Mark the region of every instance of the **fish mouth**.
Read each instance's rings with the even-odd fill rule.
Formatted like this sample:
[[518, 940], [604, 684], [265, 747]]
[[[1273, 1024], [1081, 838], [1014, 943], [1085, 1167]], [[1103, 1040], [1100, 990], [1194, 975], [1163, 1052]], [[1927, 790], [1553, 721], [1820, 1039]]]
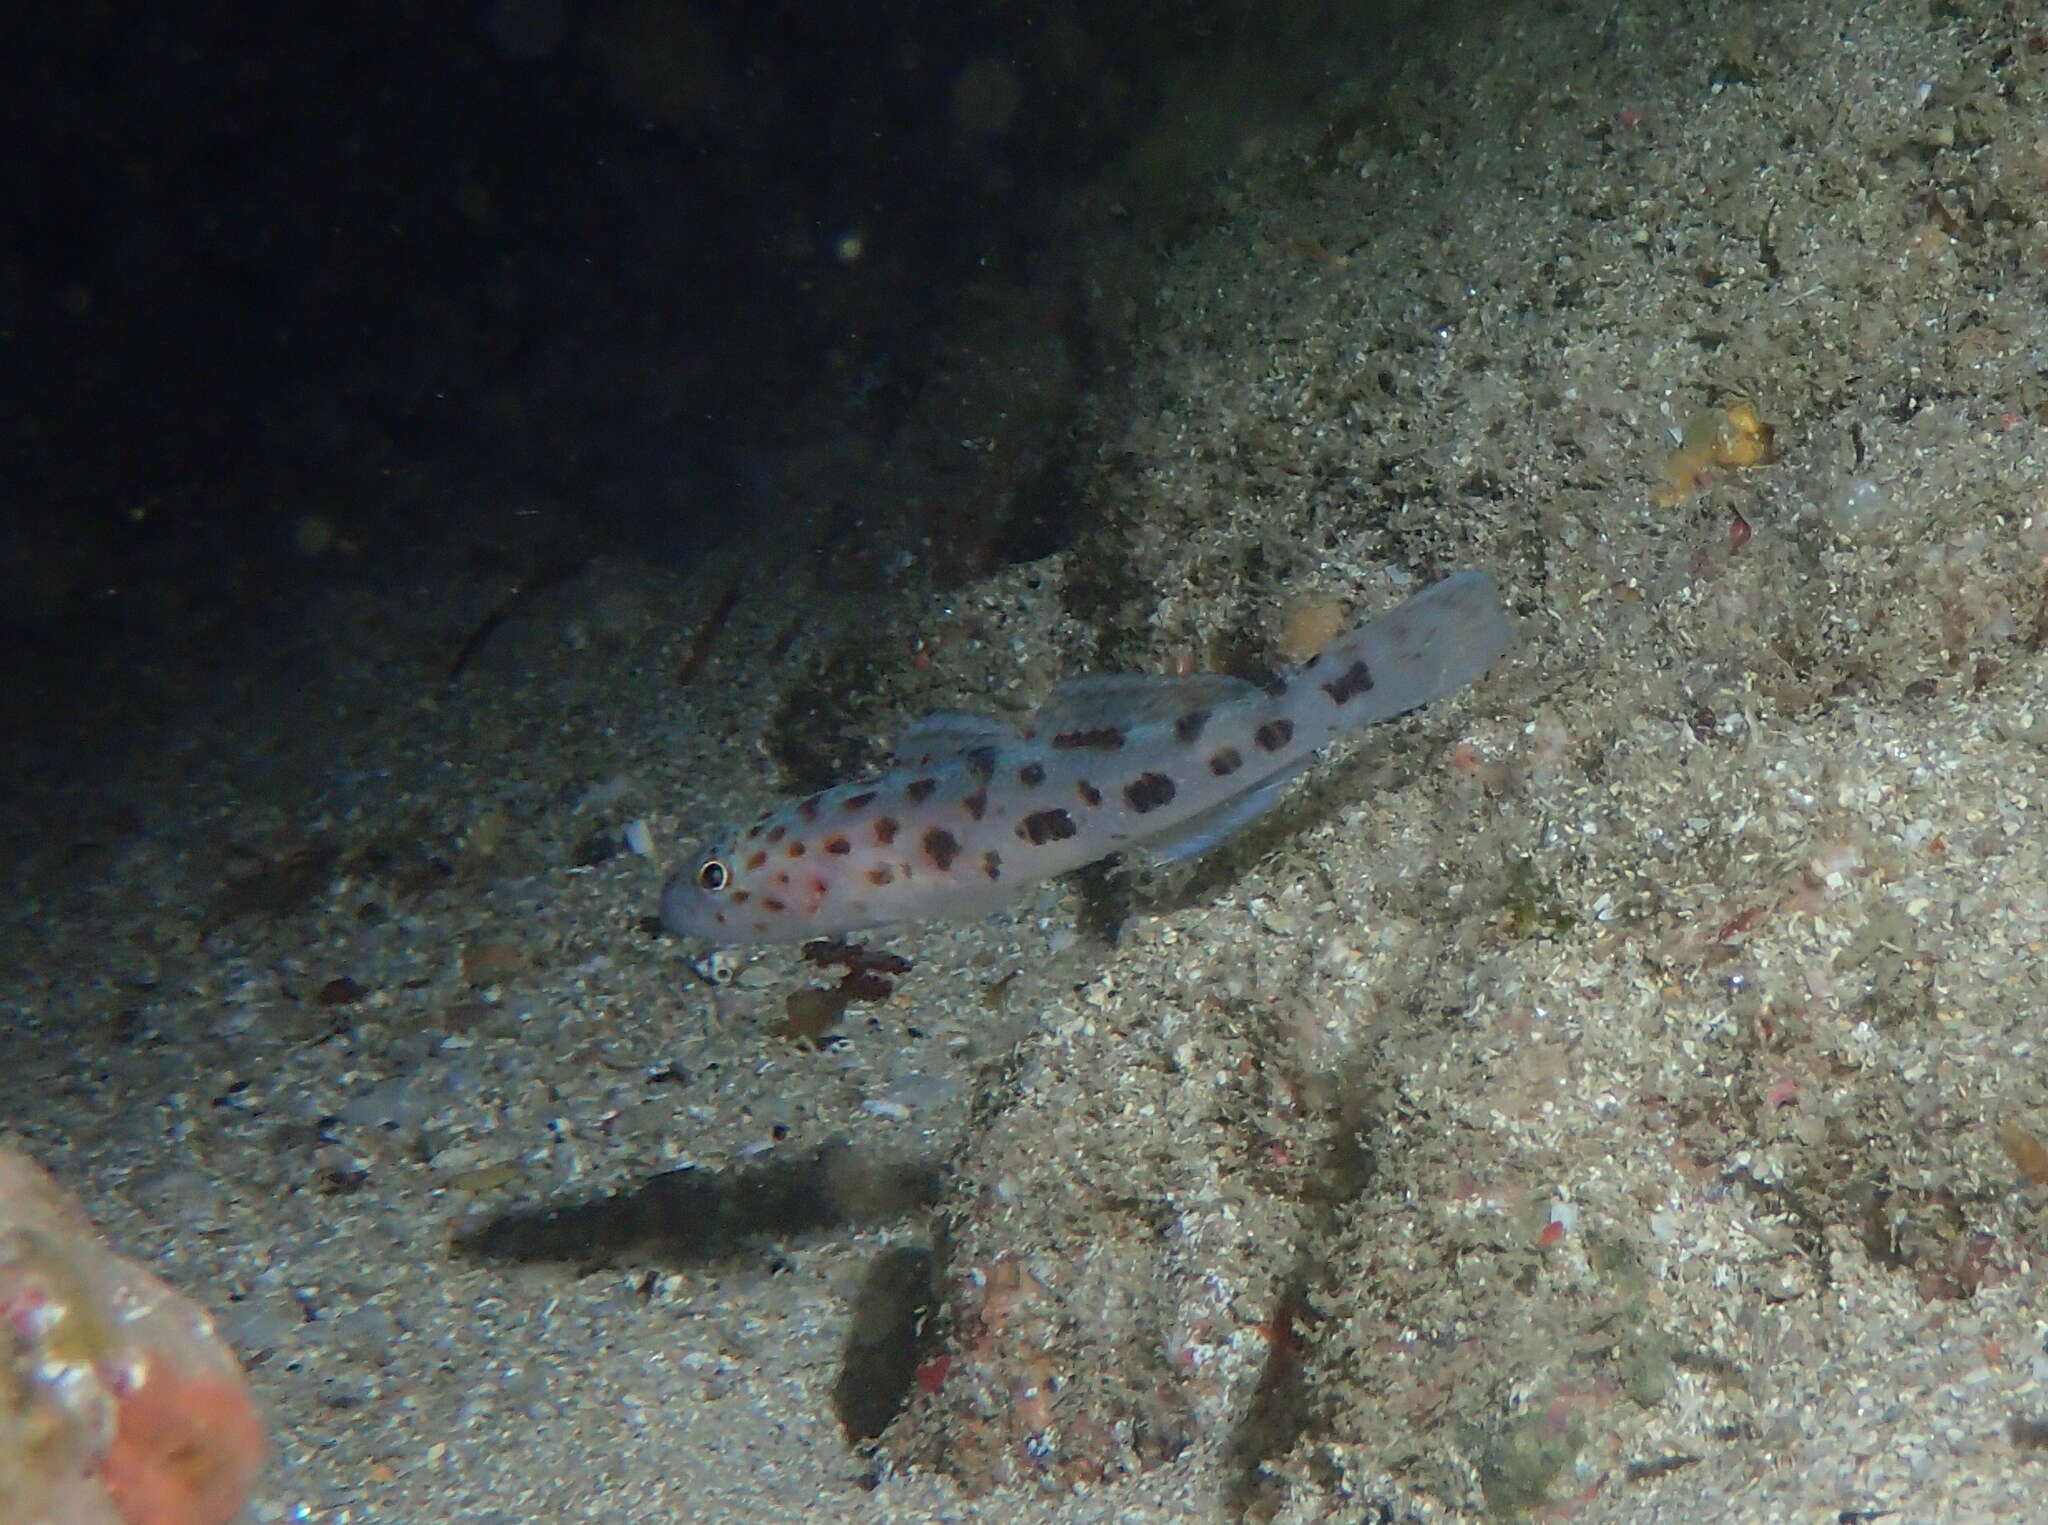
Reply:
[[705, 926], [702, 901], [687, 868], [679, 867], [672, 871], [664, 884], [660, 898], [659, 917], [664, 928], [674, 936], [707, 940], [709, 934]]

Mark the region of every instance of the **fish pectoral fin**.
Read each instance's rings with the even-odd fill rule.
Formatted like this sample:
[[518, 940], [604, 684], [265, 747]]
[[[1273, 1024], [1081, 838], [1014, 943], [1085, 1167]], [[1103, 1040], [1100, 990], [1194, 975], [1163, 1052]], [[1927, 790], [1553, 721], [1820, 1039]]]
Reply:
[[1014, 727], [993, 717], [965, 711], [936, 711], [910, 721], [892, 744], [892, 755], [898, 763], [909, 764], [962, 754], [977, 747], [1011, 745], [1019, 740]]
[[1193, 710], [1220, 708], [1244, 700], [1262, 697], [1260, 688], [1244, 680], [1219, 674], [1198, 674], [1180, 677], [1143, 674], [1101, 674], [1068, 678], [1055, 686], [1030, 723], [1040, 735], [1108, 727], [1127, 728], [1169, 722]]
[[1143, 843], [1144, 855], [1155, 864], [1170, 864], [1201, 854], [1243, 830], [1274, 807], [1293, 780], [1313, 762], [1316, 754], [1310, 753], [1244, 791], [1185, 820], [1168, 831]]

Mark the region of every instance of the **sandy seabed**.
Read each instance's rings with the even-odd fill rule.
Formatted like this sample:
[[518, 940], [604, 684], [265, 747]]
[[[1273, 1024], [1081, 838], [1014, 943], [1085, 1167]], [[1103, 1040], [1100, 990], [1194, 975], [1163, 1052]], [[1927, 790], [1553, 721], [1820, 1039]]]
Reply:
[[[214, 1309], [275, 1427], [252, 1519], [420, 1525], [571, 1521], [1423, 1521], [1531, 1515], [1588, 1522], [2041, 1519], [2048, 1486], [2042, 943], [2048, 938], [2048, 450], [2048, 41], [2021, 10], [1922, 3], [1533, 10], [1418, 41], [1383, 101], [1266, 129], [1228, 172], [1231, 217], [1162, 258], [1117, 399], [1098, 401], [1097, 521], [1079, 546], [960, 588], [845, 591], [800, 564], [740, 604], [687, 687], [674, 676], [742, 558], [679, 572], [617, 552], [517, 608], [450, 691], [438, 677], [493, 595], [437, 568], [309, 611], [300, 639], [226, 673], [6, 802], [20, 886], [0, 931], [0, 1118], [124, 1248]], [[1383, 609], [1424, 578], [1470, 563], [1494, 572], [1522, 628], [1510, 660], [1472, 692], [1338, 748], [1278, 814], [1190, 874], [1045, 887], [996, 920], [867, 939], [914, 965], [818, 1050], [779, 1034], [791, 993], [831, 982], [789, 949], [735, 962], [714, 991], [647, 922], [668, 859], [804, 782], [763, 738], [799, 732], [821, 676], [861, 671], [871, 740], [932, 707], [1022, 712], [1101, 651], [1155, 672], [1230, 649], [1306, 598]], [[1670, 460], [1743, 399], [1772, 430], [1769, 461]]]

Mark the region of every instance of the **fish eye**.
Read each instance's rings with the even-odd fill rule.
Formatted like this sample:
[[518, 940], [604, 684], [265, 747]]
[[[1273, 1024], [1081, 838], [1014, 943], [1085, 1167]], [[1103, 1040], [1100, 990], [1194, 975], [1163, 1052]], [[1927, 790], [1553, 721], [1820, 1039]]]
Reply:
[[711, 859], [704, 862], [699, 868], [695, 876], [697, 885], [703, 891], [713, 893], [723, 890], [730, 882], [730, 875], [725, 863], [716, 859]]

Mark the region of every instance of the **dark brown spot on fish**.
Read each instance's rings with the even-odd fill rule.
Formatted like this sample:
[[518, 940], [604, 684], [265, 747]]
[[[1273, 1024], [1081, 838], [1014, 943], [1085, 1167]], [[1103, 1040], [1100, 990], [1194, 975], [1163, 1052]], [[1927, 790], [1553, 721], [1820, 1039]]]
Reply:
[[887, 865], [881, 865], [868, 870], [866, 877], [871, 884], [878, 886], [885, 886], [892, 883], [895, 876], [893, 870]]
[[765, 840], [771, 844], [781, 841], [787, 833], [785, 827], [779, 824], [768, 831]]
[[823, 844], [824, 851], [830, 855], [840, 856], [847, 855], [851, 850], [851, 845], [849, 839], [843, 835], [834, 835], [826, 838]]
[[814, 877], [807, 882], [807, 886], [813, 897], [822, 898], [828, 893], [830, 886], [826, 879]]
[[1176, 739], [1183, 744], [1192, 744], [1198, 740], [1211, 717], [1211, 711], [1204, 709], [1190, 712], [1181, 716], [1175, 723], [1174, 730]]
[[863, 809], [874, 801], [877, 796], [875, 791], [869, 790], [850, 796], [841, 802], [841, 809], [848, 811], [855, 811]]
[[1125, 800], [1134, 811], [1145, 813], [1171, 802], [1177, 791], [1172, 778], [1157, 772], [1146, 772], [1126, 786], [1123, 792]]
[[906, 786], [906, 796], [912, 804], [921, 804], [937, 789], [937, 783], [934, 778], [924, 777], [913, 781]]
[[926, 854], [940, 871], [948, 871], [960, 852], [960, 846], [956, 838], [942, 828], [931, 828], [924, 833], [922, 844]]
[[1216, 776], [1227, 776], [1237, 771], [1242, 764], [1242, 757], [1235, 747], [1223, 747], [1209, 758], [1209, 770]]
[[731, 892], [729, 899], [736, 904], [743, 904], [751, 899], [751, 892], [744, 889], [737, 889]]
[[1018, 836], [1034, 845], [1043, 845], [1048, 842], [1070, 838], [1077, 833], [1078, 828], [1065, 809], [1054, 808], [1033, 813], [1024, 817], [1015, 830]]
[[1024, 765], [1018, 769], [1019, 782], [1026, 788], [1034, 788], [1042, 784], [1046, 776], [1046, 769], [1036, 761]]
[[1078, 795], [1084, 804], [1092, 808], [1100, 805], [1102, 798], [1101, 792], [1086, 780], [1079, 780], [1076, 786]]
[[992, 778], [996, 767], [996, 748], [989, 746], [978, 746], [965, 753], [971, 775], [984, 784]]
[[876, 819], [873, 827], [875, 839], [879, 845], [887, 846], [894, 842], [899, 830], [899, 824], [895, 818], [884, 816]]
[[988, 801], [988, 792], [985, 786], [966, 796], [963, 802], [964, 807], [971, 818], [977, 821], [982, 820], [986, 812]]
[[1260, 725], [1254, 733], [1254, 739], [1261, 748], [1269, 752], [1276, 752], [1286, 745], [1294, 734], [1294, 724], [1285, 718], [1277, 718]]
[[813, 794], [800, 802], [797, 808], [800, 816], [807, 821], [814, 821], [818, 814], [822, 796], [818, 794]]
[[764, 909], [777, 913], [784, 912], [787, 908], [786, 903], [779, 899], [764, 896], [762, 903]]
[[1000, 879], [1001, 861], [999, 854], [993, 850], [984, 851], [982, 860], [983, 870], [987, 878], [992, 881]]
[[791, 876], [785, 871], [778, 871], [773, 877], [776, 884], [786, 887], [791, 884]]
[[1058, 733], [1051, 738], [1050, 745], [1060, 749], [1115, 750], [1123, 747], [1126, 739], [1124, 730], [1120, 727], [1104, 726]]
[[758, 849], [747, 857], [744, 866], [749, 871], [759, 870], [765, 863], [767, 859], [767, 854], [765, 850]]
[[756, 821], [745, 834], [745, 840], [753, 840], [761, 836], [765, 821]]
[[1353, 662], [1347, 670], [1336, 678], [1321, 685], [1333, 704], [1344, 705], [1374, 687], [1374, 680], [1366, 663], [1362, 659]]
[[788, 857], [794, 859], [803, 857], [807, 850], [805, 842], [800, 839], [792, 839], [785, 850]]

